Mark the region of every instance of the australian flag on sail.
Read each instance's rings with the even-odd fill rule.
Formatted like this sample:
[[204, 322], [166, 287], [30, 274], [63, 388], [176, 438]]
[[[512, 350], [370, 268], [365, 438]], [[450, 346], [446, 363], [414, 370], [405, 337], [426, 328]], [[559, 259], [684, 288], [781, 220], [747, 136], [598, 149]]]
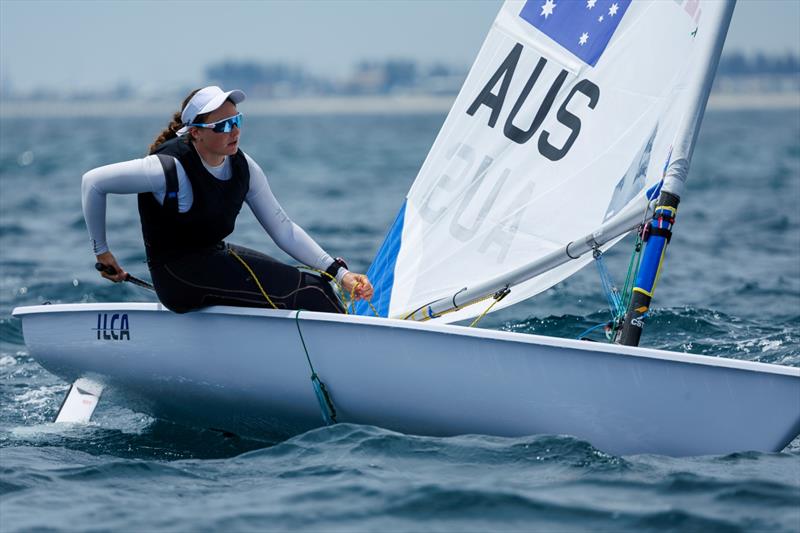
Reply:
[[608, 44], [632, 0], [528, 0], [520, 13], [520, 17], [550, 37], [584, 62], [594, 67]]

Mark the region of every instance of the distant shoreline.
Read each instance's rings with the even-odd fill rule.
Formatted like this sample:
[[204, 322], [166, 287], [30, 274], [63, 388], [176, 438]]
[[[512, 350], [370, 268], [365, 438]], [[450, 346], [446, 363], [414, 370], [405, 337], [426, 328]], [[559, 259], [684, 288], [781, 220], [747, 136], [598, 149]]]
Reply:
[[[362, 114], [414, 114], [447, 113], [456, 96], [443, 96], [387, 96], [303, 98], [263, 100], [252, 99], [247, 102], [247, 114], [255, 116]], [[167, 116], [175, 110], [176, 102], [158, 101], [127, 100], [123, 101], [54, 101], [0, 100], [0, 119], [34, 117], [47, 118], [158, 116]], [[708, 110], [768, 110], [773, 109], [800, 110], [800, 91], [773, 93], [715, 93], [710, 96]]]

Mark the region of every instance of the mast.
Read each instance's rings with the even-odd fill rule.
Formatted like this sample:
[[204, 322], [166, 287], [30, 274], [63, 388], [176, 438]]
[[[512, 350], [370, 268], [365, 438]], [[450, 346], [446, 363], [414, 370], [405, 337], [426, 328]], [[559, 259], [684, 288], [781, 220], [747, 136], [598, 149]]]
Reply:
[[698, 80], [688, 89], [692, 97], [673, 147], [673, 158], [666, 171], [663, 186], [652, 218], [645, 233], [647, 241], [633, 290], [633, 294], [616, 342], [623, 345], [638, 346], [646, 317], [663, 264], [667, 246], [670, 240], [679, 202], [682, 196], [698, 132], [700, 127], [735, 4], [735, 0], [725, 0], [725, 5], [718, 10], [711, 10], [713, 18], [707, 26], [707, 31], [714, 32], [710, 39], [711, 44], [699, 52], [700, 57], [696, 64], [696, 71], [690, 79]]

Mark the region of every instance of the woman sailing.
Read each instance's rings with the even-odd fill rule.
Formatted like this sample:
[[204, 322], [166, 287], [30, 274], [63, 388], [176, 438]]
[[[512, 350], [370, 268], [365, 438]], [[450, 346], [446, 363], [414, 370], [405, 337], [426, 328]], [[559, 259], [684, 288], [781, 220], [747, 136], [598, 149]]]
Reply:
[[157, 296], [166, 307], [179, 313], [211, 305], [227, 305], [342, 312], [342, 307], [328, 280], [280, 262], [264, 254], [223, 241], [231, 234], [243, 203], [247, 203], [259, 222], [280, 248], [303, 264], [325, 273], [323, 277], [334, 279], [357, 298], [370, 299], [374, 290], [366, 276], [349, 272], [343, 260], [332, 258], [301, 228], [288, 217], [272, 193], [266, 175], [252, 158], [239, 149], [242, 118], [236, 107], [246, 98], [241, 90], [224, 91], [215, 85], [192, 91], [184, 101], [181, 109], [154, 142], [147, 157], [100, 167], [85, 173], [82, 182], [83, 212], [97, 261], [105, 267], [102, 276], [118, 283], [128, 276], [110, 250], [106, 240], [105, 217], [107, 194], [138, 194], [138, 204], [148, 264]]

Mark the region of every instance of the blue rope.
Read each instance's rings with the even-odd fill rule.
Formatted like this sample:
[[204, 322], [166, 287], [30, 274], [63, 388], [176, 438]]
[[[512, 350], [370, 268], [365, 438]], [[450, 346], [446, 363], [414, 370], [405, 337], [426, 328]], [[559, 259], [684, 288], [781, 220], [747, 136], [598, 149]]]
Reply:
[[593, 252], [593, 257], [598, 270], [603, 290], [606, 297], [611, 316], [611, 322], [598, 324], [589, 328], [580, 334], [577, 338], [581, 339], [598, 328], [610, 326], [611, 329], [606, 331], [606, 338], [610, 340], [610, 335], [612, 335], [614, 326], [625, 314], [625, 305], [623, 302], [623, 297], [619, 292], [612, 280], [603, 258], [603, 253], [597, 246]]
[[575, 338], [579, 340], [580, 340], [588, 334], [597, 329], [601, 327], [603, 327], [607, 325], [607, 323], [602, 323], [591, 327], [586, 330]]
[[622, 300], [617, 288], [611, 279], [610, 275], [604, 261], [602, 252], [597, 248], [594, 253], [594, 257], [599, 273], [604, 293], [607, 299], [612, 318], [614, 319], [624, 312]]

